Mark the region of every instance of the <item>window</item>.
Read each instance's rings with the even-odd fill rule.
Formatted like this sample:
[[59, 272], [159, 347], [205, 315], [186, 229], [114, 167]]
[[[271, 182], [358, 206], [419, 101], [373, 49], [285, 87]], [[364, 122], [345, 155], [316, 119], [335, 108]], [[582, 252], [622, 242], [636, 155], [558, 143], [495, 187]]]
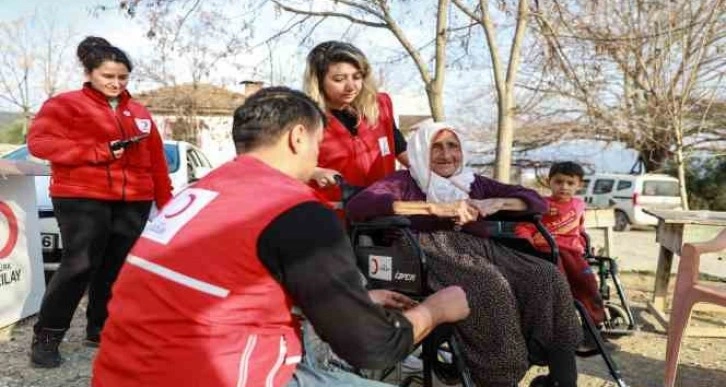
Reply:
[[605, 194], [611, 192], [613, 188], [614, 184], [614, 180], [612, 179], [600, 179], [595, 181], [595, 184], [593, 190], [593, 194]]
[[46, 160], [40, 159], [30, 154], [28, 150], [27, 146], [23, 146], [9, 153], [2, 156], [3, 159], [18, 161], [26, 161], [39, 164], [46, 165], [51, 164]]
[[618, 191], [631, 188], [633, 184], [632, 181], [618, 181], [617, 187], [616, 190]]
[[165, 144], [163, 145], [165, 157], [169, 173], [175, 173], [179, 168], [179, 154], [177, 145], [171, 144]]
[[644, 181], [642, 195], [645, 196], [668, 196], [675, 197], [679, 196], [679, 192], [678, 183], [674, 181]]
[[192, 148], [190, 151], [194, 156], [197, 160], [197, 164], [200, 166], [208, 168], [212, 168], [211, 164], [204, 154], [196, 148]]
[[574, 194], [577, 196], [582, 196], [587, 194], [587, 189], [589, 185], [590, 180], [588, 179], [583, 179], [582, 185], [580, 189]]

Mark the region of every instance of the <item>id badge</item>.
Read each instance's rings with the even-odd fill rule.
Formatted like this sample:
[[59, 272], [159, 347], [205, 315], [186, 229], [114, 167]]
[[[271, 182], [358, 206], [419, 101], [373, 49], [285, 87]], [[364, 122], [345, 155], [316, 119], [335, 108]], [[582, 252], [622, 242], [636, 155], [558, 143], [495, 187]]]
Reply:
[[391, 152], [388, 141], [387, 137], [383, 136], [385, 137], [380, 137], [378, 140], [379, 147], [382, 156], [386, 156], [391, 154]]

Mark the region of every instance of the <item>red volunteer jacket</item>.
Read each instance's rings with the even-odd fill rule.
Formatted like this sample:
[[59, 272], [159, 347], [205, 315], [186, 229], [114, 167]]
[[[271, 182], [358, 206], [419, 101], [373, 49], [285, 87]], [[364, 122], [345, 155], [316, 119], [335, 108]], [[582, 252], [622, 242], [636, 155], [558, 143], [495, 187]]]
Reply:
[[301, 355], [298, 321], [291, 315], [292, 301], [284, 289], [270, 274], [256, 254], [258, 237], [269, 223], [282, 213], [305, 201], [318, 201], [309, 187], [251, 157], [241, 156], [234, 161], [227, 163], [175, 197], [148, 226], [130, 254], [114, 286], [108, 319], [103, 331], [100, 349], [94, 364], [92, 386], [97, 387], [129, 387], [146, 386], [165, 387], [198, 386], [233, 387], [284, 386], [291, 378]]
[[[126, 91], [120, 95], [118, 107], [114, 111], [102, 93], [85, 84], [82, 89], [57, 95], [46, 101], [34, 119], [29, 131], [28, 144], [30, 153], [39, 158], [50, 161], [52, 174], [50, 193], [52, 197], [86, 198], [106, 200], [119, 200], [132, 201], [155, 200], [158, 207], [162, 207], [171, 197], [172, 188], [164, 155], [162, 140], [148, 111], [143, 106], [131, 99], [130, 94]], [[129, 146], [118, 160], [114, 158], [109, 146], [110, 141], [128, 138], [146, 133], [148, 138]]]
[[[336, 117], [328, 112], [327, 117], [329, 124], [325, 129], [324, 138], [321, 144], [318, 160], [318, 167], [332, 169], [340, 172], [348, 184], [362, 187], [366, 187], [392, 173], [395, 169], [395, 152], [393, 126], [394, 121], [392, 103], [390, 97], [384, 93], [379, 93], [377, 100], [379, 111], [379, 118], [377, 124], [373, 125], [363, 118], [358, 128], [358, 134], [354, 136]], [[334, 186], [325, 189], [317, 188], [318, 192], [330, 202], [340, 202], [341, 195], [338, 187]]]
[[[550, 197], [546, 197], [549, 209], [542, 219], [543, 224], [551, 233], [560, 249], [570, 251], [580, 256], [584, 255], [585, 249], [585, 242], [581, 234], [584, 227], [584, 214], [586, 207], [585, 203], [579, 198], [573, 198], [567, 202], [562, 202], [556, 201]], [[544, 238], [537, 232], [535, 227], [529, 224], [521, 224], [516, 229], [517, 235], [529, 239], [536, 248], [542, 251], [549, 251], [549, 246]]]

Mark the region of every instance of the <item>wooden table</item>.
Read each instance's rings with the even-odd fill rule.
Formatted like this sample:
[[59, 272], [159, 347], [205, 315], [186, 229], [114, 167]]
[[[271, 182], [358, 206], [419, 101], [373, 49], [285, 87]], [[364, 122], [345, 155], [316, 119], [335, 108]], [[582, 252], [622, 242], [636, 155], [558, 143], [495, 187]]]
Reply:
[[590, 230], [597, 229], [603, 230], [604, 234], [604, 252], [601, 254], [597, 251], [595, 255], [601, 255], [611, 257], [612, 250], [612, 235], [613, 231], [612, 229], [615, 225], [615, 218], [613, 208], [605, 209], [588, 208], [585, 212], [584, 217], [584, 226], [588, 234]]
[[657, 218], [658, 222], [656, 238], [656, 242], [660, 244], [653, 297], [648, 304], [649, 309], [662, 325], [667, 330], [668, 320], [665, 314], [668, 287], [674, 254], [680, 255], [683, 238], [684, 226], [688, 224], [726, 227], [726, 212], [702, 211], [653, 210], [652, 210], [643, 210], [644, 212]]

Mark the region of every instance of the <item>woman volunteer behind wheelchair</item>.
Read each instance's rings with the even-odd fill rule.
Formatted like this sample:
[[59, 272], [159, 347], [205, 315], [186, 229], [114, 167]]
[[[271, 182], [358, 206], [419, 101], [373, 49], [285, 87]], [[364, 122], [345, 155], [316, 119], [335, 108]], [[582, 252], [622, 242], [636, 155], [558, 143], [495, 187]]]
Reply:
[[63, 251], [60, 267], [48, 285], [34, 329], [31, 358], [32, 364], [39, 367], [58, 367], [61, 362], [58, 346], [86, 289], [88, 294], [86, 345], [97, 346], [107, 315], [107, 306], [112, 286], [130, 249], [144, 228], [153, 200], [159, 208], [170, 200], [172, 189], [160, 136], [147, 110], [132, 99], [126, 88], [132, 65], [125, 53], [101, 37], [87, 37], [78, 46], [77, 55], [85, 70], [86, 82], [80, 90], [60, 94], [46, 101], [35, 118], [29, 132], [28, 147], [32, 155], [50, 161], [52, 174], [50, 193], [61, 234]]
[[567, 282], [554, 265], [544, 260], [510, 249], [488, 238], [485, 225], [478, 220], [501, 210], [543, 212], [547, 205], [536, 192], [519, 186], [503, 184], [475, 174], [466, 168], [460, 137], [449, 124], [431, 122], [419, 126], [409, 143], [410, 170], [397, 172], [374, 184], [352, 198], [346, 207], [351, 220], [360, 221], [393, 214], [411, 216], [412, 226], [427, 260], [429, 285], [434, 290], [450, 285], [460, 285], [466, 290], [472, 313], [468, 318], [456, 324], [463, 345], [466, 361], [478, 386], [511, 386], [521, 379], [531, 363], [549, 365], [550, 375], [533, 380], [534, 385], [557, 386], [575, 386], [577, 378], [575, 349], [581, 339], [581, 331]]
[[326, 111], [328, 121], [318, 160], [318, 168], [312, 180], [316, 183], [318, 192], [329, 201], [336, 203], [341, 199], [340, 189], [335, 185], [334, 176], [339, 174], [352, 186], [365, 187], [394, 172], [396, 160], [407, 167], [406, 141], [395, 125], [391, 99], [386, 93], [378, 93], [370, 64], [362, 51], [347, 42], [329, 41], [318, 45], [308, 54], [304, 82], [304, 91]]

